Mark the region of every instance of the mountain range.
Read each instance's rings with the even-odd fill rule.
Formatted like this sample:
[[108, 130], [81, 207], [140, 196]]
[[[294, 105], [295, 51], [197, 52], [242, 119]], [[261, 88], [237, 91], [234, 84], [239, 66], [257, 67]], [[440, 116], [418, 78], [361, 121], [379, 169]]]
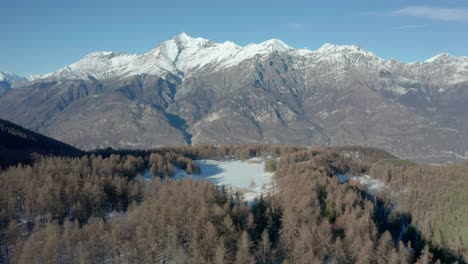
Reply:
[[443, 53], [422, 62], [405, 63], [394, 60], [385, 60], [358, 46], [325, 44], [317, 50], [296, 49], [275, 38], [259, 44], [240, 46], [232, 42], [217, 43], [201, 38], [193, 38], [183, 33], [143, 54], [130, 54], [122, 52], [95, 52], [74, 63], [52, 73], [25, 78], [12, 74], [0, 73], [0, 117], [83, 149], [102, 147], [127, 148], [149, 148], [162, 145], [199, 144], [278, 143], [304, 146], [321, 145], [331, 146], [356, 145], [379, 147], [399, 156], [416, 161], [437, 163], [467, 158], [468, 148], [468, 57], [457, 57]]

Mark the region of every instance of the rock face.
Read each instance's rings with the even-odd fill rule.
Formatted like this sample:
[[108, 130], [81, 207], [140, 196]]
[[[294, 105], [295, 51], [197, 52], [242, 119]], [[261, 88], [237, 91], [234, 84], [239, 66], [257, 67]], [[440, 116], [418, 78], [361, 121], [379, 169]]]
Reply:
[[325, 44], [317, 50], [294, 49], [276, 39], [243, 47], [230, 42], [216, 43], [200, 38], [192, 38], [184, 33], [159, 45], [147, 53], [139, 55], [122, 53], [102, 52], [92, 53], [81, 60], [55, 72], [25, 80], [0, 81], [0, 116], [50, 136], [84, 149], [99, 147], [148, 148], [158, 145], [220, 143], [277, 143], [301, 145], [361, 145], [379, 147], [397, 155], [417, 161], [440, 162], [464, 158], [468, 153], [468, 58], [441, 54], [426, 61], [407, 64], [392, 60], [384, 60], [358, 46], [340, 46]]

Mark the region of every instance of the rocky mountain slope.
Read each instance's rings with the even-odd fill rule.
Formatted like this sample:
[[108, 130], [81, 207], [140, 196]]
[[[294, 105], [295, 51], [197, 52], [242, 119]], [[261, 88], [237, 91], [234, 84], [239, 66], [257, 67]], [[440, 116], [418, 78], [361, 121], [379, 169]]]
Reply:
[[379, 147], [406, 158], [420, 161], [439, 162], [464, 158], [468, 152], [468, 57], [454, 57], [448, 54], [440, 54], [424, 62], [402, 63], [395, 60], [385, 60], [357, 46], [341, 46], [325, 44], [317, 50], [295, 49], [276, 39], [242, 47], [231, 42], [217, 43], [201, 38], [193, 38], [183, 33], [143, 54], [96, 52], [53, 73], [35, 77], [27, 81], [10, 81], [0, 96], [0, 116], [84, 149], [99, 147], [144, 148], [170, 144], [241, 143], [277, 143], [301, 145], [362, 145]]

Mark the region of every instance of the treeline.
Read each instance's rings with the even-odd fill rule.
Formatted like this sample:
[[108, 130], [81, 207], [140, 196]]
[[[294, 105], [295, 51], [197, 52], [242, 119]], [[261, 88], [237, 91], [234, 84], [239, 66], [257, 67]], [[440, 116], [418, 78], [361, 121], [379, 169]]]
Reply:
[[263, 144], [253, 144], [251, 145], [201, 145], [191, 146], [169, 147], [162, 147], [150, 151], [155, 152], [160, 152], [164, 153], [169, 152], [174, 152], [196, 159], [216, 159], [214, 160], [228, 159], [245, 160], [254, 157], [264, 157], [269, 156], [278, 157], [289, 153], [293, 153], [299, 150], [305, 149], [299, 147], [283, 145]]
[[337, 152], [343, 155], [343, 156], [371, 163], [376, 162], [383, 160], [397, 159], [397, 157], [381, 149], [369, 147], [357, 146], [340, 146], [332, 148]]

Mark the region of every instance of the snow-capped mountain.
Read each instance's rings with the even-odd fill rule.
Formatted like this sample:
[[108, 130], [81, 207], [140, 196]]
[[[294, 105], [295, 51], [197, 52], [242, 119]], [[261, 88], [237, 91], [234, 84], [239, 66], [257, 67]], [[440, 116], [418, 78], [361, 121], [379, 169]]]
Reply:
[[[371, 78], [368, 82], [376, 82], [375, 88], [394, 95], [401, 96], [415, 90], [421, 90], [424, 82], [432, 86], [437, 86], [437, 92], [441, 93], [447, 90], [440, 86], [447, 82], [454, 84], [468, 81], [468, 57], [457, 58], [445, 53], [440, 54], [423, 62], [409, 63], [403, 63], [393, 60], [387, 61], [356, 45], [335, 45], [326, 43], [316, 50], [294, 49], [280, 40], [273, 39], [257, 44], [250, 44], [244, 47], [229, 41], [222, 43], [216, 43], [203, 38], [193, 38], [184, 33], [160, 44], [145, 54], [130, 54], [123, 52], [96, 52], [88, 55], [79, 61], [50, 74], [36, 76], [31, 79], [38, 81], [42, 79], [87, 79], [91, 77], [101, 80], [109, 78], [116, 78], [120, 79], [140, 75], [176, 76], [181, 79], [194, 75], [205, 75], [235, 66], [254, 57], [262, 58], [270, 56], [274, 52], [283, 53], [292, 57], [291, 66], [305, 74], [321, 72], [323, 81], [327, 81], [332, 73], [335, 79], [346, 80], [346, 74], [353, 72], [359, 75], [366, 75]], [[398, 73], [397, 77], [390, 73]]]
[[[143, 74], [154, 75], [163, 75], [170, 74], [182, 77], [192, 74], [201, 73], [205, 74], [231, 67], [256, 56], [267, 56], [274, 52], [282, 52], [298, 58], [298, 64], [311, 62], [315, 64], [326, 63], [326, 67], [332, 67], [336, 70], [346, 68], [350, 66], [360, 69], [392, 70], [392, 67], [405, 68], [408, 74], [416, 78], [421, 75], [421, 71], [430, 74], [443, 74], [443, 78], [450, 78], [454, 81], [465, 81], [468, 67], [468, 57], [457, 58], [445, 53], [440, 54], [423, 62], [407, 64], [392, 60], [386, 61], [372, 53], [355, 45], [335, 45], [327, 43], [316, 50], [294, 49], [278, 39], [273, 39], [257, 44], [250, 44], [244, 47], [229, 41], [222, 43], [216, 43], [203, 38], [193, 38], [184, 33], [164, 42], [148, 52], [143, 54], [130, 54], [123, 52], [93, 52], [77, 62], [51, 73], [32, 77], [35, 80], [48, 78], [61, 79], [82, 79], [91, 76], [98, 79], [103, 79], [113, 77], [125, 77]], [[444, 67], [444, 73], [440, 73], [441, 63]]]
[[70, 79], [86, 78], [92, 76], [97, 79], [101, 79], [118, 76], [127, 77], [142, 74], [152, 74], [163, 75], [168, 73], [182, 77], [207, 66], [212, 70], [217, 70], [235, 65], [244, 60], [249, 59], [257, 55], [261, 55], [268, 54], [275, 51], [284, 52], [293, 49], [281, 41], [276, 39], [269, 40], [259, 44], [252, 44], [242, 47], [232, 42], [228, 41], [221, 43], [215, 43], [203, 38], [193, 38], [183, 33], [171, 39], [162, 43], [150, 51], [141, 55], [137, 54], [106, 52], [96, 52], [88, 55], [79, 61], [52, 73], [40, 76], [36, 76], [34, 80], [49, 78], [61, 79], [65, 78]]
[[0, 72], [0, 82], [7, 82], [22, 81], [27, 80], [23, 77], [12, 73], [6, 72]]
[[316, 50], [296, 49], [277, 39], [241, 46], [229, 41], [218, 43], [202, 38], [194, 38], [183, 33], [142, 54], [130, 54], [123, 52], [95, 52], [72, 64], [52, 73], [33, 77], [31, 81], [16, 82], [17, 78], [0, 88], [0, 116], [82, 148], [108, 147], [146, 148], [161, 144], [248, 143], [278, 143], [302, 145], [368, 145], [383, 148], [402, 157], [433, 162], [452, 160], [468, 157], [468, 91], [468, 57], [457, 57], [444, 53], [422, 62], [405, 63], [392, 59], [386, 60], [356, 45], [335, 45], [327, 43]]

